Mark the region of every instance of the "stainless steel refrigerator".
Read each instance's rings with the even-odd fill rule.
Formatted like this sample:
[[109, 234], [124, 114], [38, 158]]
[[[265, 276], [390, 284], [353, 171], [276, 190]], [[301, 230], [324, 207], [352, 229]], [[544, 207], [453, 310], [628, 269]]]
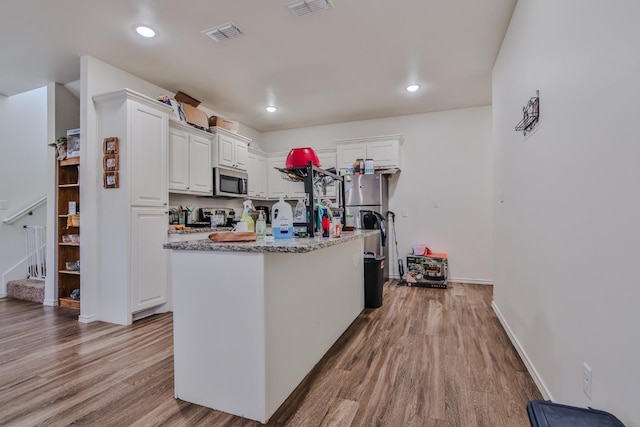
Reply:
[[[387, 233], [386, 214], [388, 210], [388, 187], [387, 176], [380, 174], [366, 174], [346, 176], [343, 184], [345, 215], [353, 215], [356, 229], [371, 228], [380, 228], [381, 232], [365, 239], [365, 251], [385, 256], [384, 278], [388, 279], [389, 269], [385, 267], [389, 263], [388, 252], [389, 243], [385, 240]], [[379, 216], [377, 221], [372, 221], [372, 211], [375, 217]]]

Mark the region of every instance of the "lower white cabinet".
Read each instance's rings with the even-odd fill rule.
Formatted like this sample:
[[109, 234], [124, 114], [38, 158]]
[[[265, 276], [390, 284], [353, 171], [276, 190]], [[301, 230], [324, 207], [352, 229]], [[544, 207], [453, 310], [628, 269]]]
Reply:
[[169, 192], [199, 195], [211, 195], [213, 190], [212, 171], [212, 147], [211, 136], [206, 133], [181, 124], [172, 122], [169, 129]]
[[131, 270], [130, 274], [131, 292], [131, 312], [136, 313], [166, 303], [168, 299], [168, 277], [169, 251], [163, 249], [167, 234], [167, 218], [166, 209], [159, 208], [131, 207], [131, 235], [130, 240], [131, 252]]

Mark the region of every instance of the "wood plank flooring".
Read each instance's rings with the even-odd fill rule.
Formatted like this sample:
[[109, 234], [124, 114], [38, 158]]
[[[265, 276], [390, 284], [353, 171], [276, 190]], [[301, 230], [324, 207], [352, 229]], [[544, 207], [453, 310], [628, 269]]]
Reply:
[[[400, 287], [389, 281], [385, 285], [383, 306], [378, 309], [366, 309], [335, 344], [271, 419], [269, 425], [306, 426], [529, 426], [525, 404], [541, 396], [491, 309], [492, 287], [452, 283], [448, 290]], [[95, 322], [89, 325], [77, 323], [77, 312], [71, 309], [47, 307], [33, 303], [0, 298], [0, 426], [258, 426], [255, 422], [173, 399], [173, 358], [172, 317], [170, 313], [141, 320], [128, 327]]]

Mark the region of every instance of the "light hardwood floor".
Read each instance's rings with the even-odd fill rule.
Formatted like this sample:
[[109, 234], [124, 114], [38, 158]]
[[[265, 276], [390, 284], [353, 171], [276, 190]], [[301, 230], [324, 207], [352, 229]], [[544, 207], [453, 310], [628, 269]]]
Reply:
[[[541, 396], [491, 309], [492, 287], [452, 283], [448, 290], [400, 287], [390, 282], [385, 284], [383, 306], [378, 309], [366, 309], [335, 344], [271, 419], [269, 425], [306, 426], [529, 426], [525, 408], [527, 401]], [[258, 423], [173, 399], [172, 317], [170, 313], [141, 320], [128, 327], [95, 322], [89, 325], [77, 323], [77, 312], [70, 309], [47, 307], [34, 303], [0, 299], [0, 425], [19, 426], [85, 426], [254, 426]]]

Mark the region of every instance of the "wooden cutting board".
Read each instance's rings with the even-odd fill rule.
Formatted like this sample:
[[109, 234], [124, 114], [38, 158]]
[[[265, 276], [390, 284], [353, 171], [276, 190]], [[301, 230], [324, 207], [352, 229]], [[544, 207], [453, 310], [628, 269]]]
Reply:
[[257, 241], [257, 235], [255, 232], [221, 231], [209, 235], [209, 239], [215, 242], [240, 242]]

